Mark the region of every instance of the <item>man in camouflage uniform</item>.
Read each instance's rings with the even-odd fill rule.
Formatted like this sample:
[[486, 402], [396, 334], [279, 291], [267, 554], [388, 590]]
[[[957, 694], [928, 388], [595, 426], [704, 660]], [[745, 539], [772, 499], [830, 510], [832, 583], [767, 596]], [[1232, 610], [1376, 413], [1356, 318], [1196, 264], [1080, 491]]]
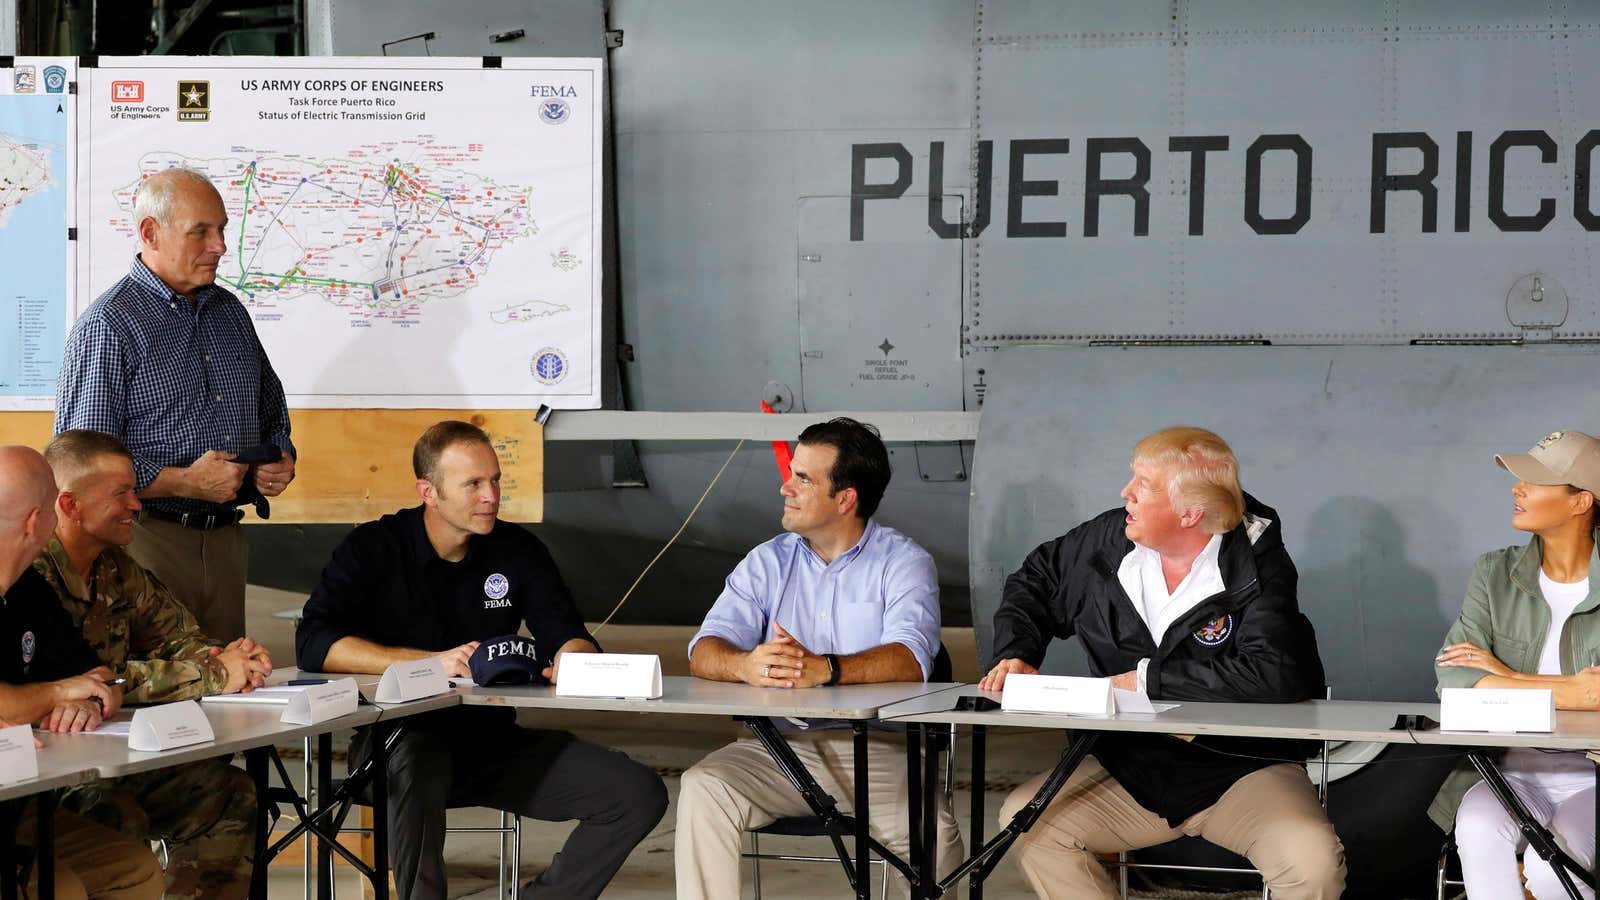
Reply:
[[[262, 684], [272, 667], [265, 648], [244, 637], [221, 647], [201, 632], [195, 619], [156, 577], [138, 565], [123, 548], [132, 540], [131, 522], [140, 505], [135, 493], [133, 459], [117, 438], [97, 432], [68, 431], [56, 436], [44, 450], [59, 487], [55, 538], [33, 565], [54, 589], [88, 643], [108, 667], [127, 679], [125, 695], [127, 703], [162, 703], [251, 689]], [[255, 788], [247, 774], [221, 758], [83, 786], [65, 794], [63, 805], [112, 828], [140, 838], [166, 840], [170, 854], [166, 874], [166, 897], [244, 898], [249, 890], [257, 804]]]

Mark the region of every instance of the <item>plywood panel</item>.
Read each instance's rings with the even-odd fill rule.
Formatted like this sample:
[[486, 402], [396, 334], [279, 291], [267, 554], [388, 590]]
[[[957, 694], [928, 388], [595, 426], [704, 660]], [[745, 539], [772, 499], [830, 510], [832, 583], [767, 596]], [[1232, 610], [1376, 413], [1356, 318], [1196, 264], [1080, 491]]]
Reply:
[[[358, 523], [417, 503], [410, 460], [413, 442], [427, 426], [443, 419], [463, 419], [484, 428], [495, 442], [503, 470], [501, 518], [514, 522], [537, 522], [543, 519], [543, 427], [534, 421], [532, 410], [355, 410], [299, 409], [291, 411], [293, 435], [300, 456], [295, 484], [272, 503], [272, 523]], [[49, 439], [54, 415], [48, 412], [0, 413], [0, 444], [23, 444], [40, 448]], [[250, 513], [245, 522], [260, 522]]]

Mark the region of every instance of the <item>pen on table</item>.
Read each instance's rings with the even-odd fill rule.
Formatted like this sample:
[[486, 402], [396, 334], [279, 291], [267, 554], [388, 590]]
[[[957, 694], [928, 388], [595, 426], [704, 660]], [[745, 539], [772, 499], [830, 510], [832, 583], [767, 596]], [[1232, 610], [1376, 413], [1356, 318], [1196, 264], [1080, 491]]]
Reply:
[[314, 678], [312, 679], [295, 679], [285, 682], [286, 686], [305, 686], [320, 685], [329, 683], [329, 679], [323, 678]]

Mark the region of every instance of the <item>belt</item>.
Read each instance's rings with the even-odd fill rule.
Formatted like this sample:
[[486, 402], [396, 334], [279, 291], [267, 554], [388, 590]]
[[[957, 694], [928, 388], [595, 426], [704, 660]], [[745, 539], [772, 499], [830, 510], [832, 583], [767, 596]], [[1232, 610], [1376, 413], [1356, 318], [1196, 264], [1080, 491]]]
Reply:
[[237, 524], [243, 519], [243, 510], [235, 509], [212, 512], [197, 512], [179, 513], [167, 511], [151, 506], [146, 506], [143, 510], [144, 515], [162, 521], [174, 523], [187, 528], [204, 531], [212, 530]]

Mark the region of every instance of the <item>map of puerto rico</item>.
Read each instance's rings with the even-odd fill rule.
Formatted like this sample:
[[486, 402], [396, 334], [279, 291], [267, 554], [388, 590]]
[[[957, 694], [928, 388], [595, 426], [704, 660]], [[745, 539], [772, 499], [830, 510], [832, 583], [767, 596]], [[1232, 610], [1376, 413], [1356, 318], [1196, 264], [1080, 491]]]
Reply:
[[13, 211], [21, 204], [37, 198], [55, 186], [49, 150], [31, 143], [21, 137], [0, 132], [0, 230], [8, 225]]
[[357, 323], [371, 319], [414, 320], [426, 313], [429, 305], [468, 294], [484, 279], [496, 256], [514, 242], [539, 232], [532, 216], [532, 187], [500, 182], [472, 171], [483, 150], [478, 144], [450, 145], [423, 137], [358, 145], [331, 156], [310, 156], [266, 150], [226, 157], [196, 158], [173, 152], [151, 152], [138, 159], [139, 176], [115, 190], [116, 205], [125, 218], [116, 227], [133, 240], [132, 205], [140, 182], [154, 172], [182, 164], [206, 173], [222, 193], [229, 214], [228, 249], [217, 275], [260, 318], [296, 301], [315, 298], [346, 310]]
[[[72, 140], [69, 105], [53, 94], [0, 94], [0, 400], [0, 409], [50, 409], [67, 327], [74, 258], [68, 238], [68, 188], [73, 176]], [[11, 73], [0, 71], [0, 87], [12, 86]], [[34, 68], [54, 61], [35, 59], [26, 64]]]

